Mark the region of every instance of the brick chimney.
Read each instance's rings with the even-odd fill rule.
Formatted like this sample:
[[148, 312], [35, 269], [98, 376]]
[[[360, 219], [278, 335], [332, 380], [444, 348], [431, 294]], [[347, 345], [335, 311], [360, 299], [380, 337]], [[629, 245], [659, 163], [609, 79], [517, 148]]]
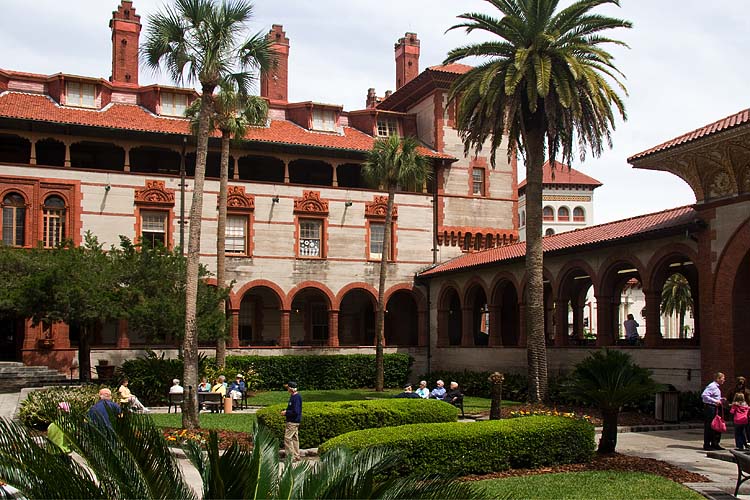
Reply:
[[286, 36], [282, 25], [278, 25], [274, 24], [269, 32], [268, 37], [271, 42], [272, 50], [276, 51], [277, 62], [276, 67], [267, 72], [263, 72], [261, 76], [261, 96], [269, 99], [272, 101], [277, 101], [288, 102], [288, 76], [289, 40]]
[[131, 0], [122, 0], [117, 10], [113, 12], [113, 16], [109, 24], [112, 31], [112, 72], [109, 80], [115, 83], [138, 85], [138, 60], [139, 36], [142, 26], [140, 22], [140, 16], [136, 14]]
[[396, 91], [419, 74], [419, 65], [420, 43], [416, 33], [407, 32], [403, 38], [400, 38], [394, 47], [395, 52], [396, 70]]
[[366, 108], [373, 108], [377, 107], [378, 99], [375, 88], [369, 88], [368, 91], [366, 101]]

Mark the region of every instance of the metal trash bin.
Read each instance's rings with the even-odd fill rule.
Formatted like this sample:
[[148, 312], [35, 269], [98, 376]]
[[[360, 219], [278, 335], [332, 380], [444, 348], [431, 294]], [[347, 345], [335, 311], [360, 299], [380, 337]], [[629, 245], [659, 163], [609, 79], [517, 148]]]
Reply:
[[655, 407], [655, 419], [665, 422], [674, 423], [678, 423], [680, 414], [679, 405], [679, 392], [671, 385], [668, 390], [656, 392]]

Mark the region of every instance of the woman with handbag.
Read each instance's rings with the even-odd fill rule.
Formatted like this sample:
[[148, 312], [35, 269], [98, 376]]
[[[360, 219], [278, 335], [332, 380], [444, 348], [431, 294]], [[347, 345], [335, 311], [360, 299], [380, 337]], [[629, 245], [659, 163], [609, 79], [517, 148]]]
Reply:
[[704, 442], [703, 449], [707, 451], [712, 450], [723, 450], [724, 448], [720, 446], [721, 432], [725, 431], [726, 427], [723, 420], [723, 403], [726, 399], [722, 398], [720, 387], [725, 381], [725, 374], [718, 372], [714, 375], [714, 380], [706, 386], [701, 396], [704, 406]]

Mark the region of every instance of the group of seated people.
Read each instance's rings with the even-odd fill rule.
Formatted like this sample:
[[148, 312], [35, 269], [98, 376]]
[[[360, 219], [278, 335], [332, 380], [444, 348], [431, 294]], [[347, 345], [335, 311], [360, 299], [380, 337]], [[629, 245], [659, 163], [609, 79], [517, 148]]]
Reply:
[[237, 406], [237, 402], [242, 399], [246, 391], [247, 387], [242, 374], [238, 374], [232, 383], [228, 384], [224, 375], [221, 375], [217, 377], [213, 385], [208, 382], [206, 377], [203, 377], [198, 387], [198, 392], [209, 392], [218, 393], [233, 400], [233, 406]]
[[463, 400], [463, 395], [459, 388], [459, 384], [454, 381], [450, 382], [450, 389], [447, 391], [442, 380], [437, 380], [435, 388], [431, 391], [427, 388], [427, 382], [423, 380], [419, 382], [419, 387], [414, 391], [411, 383], [405, 384], [403, 392], [393, 397], [400, 398], [409, 398], [436, 399], [444, 401], [458, 406]]

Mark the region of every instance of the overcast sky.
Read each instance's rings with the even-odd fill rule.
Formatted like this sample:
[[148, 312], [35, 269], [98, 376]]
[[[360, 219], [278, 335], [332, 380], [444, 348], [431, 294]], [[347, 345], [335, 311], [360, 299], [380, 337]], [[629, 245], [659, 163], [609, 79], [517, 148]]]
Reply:
[[[622, 8], [609, 7], [600, 11], [633, 21], [634, 29], [612, 33], [629, 44], [630, 50], [614, 48], [617, 66], [626, 74], [629, 95], [626, 99], [628, 121], [619, 124], [613, 138], [614, 147], [600, 158], [574, 162], [573, 166], [604, 183], [595, 196], [595, 220], [600, 223], [695, 202], [694, 194], [683, 181], [667, 173], [635, 170], [626, 163], [627, 157], [706, 124], [750, 107], [750, 67], [746, 53], [750, 47], [750, 17], [745, 14], [744, 3], [736, 0], [622, 0]], [[291, 45], [289, 79], [291, 101], [311, 100], [344, 105], [345, 110], [363, 109], [367, 88], [374, 87], [379, 95], [394, 87], [395, 75], [393, 43], [407, 31], [416, 32], [421, 40], [420, 69], [441, 63], [448, 49], [481, 38], [456, 31], [444, 34], [460, 13], [476, 11], [492, 13], [491, 5], [479, 0], [257, 0], [252, 31], [267, 31], [272, 24], [283, 24]], [[0, 68], [47, 74], [61, 72], [106, 78], [110, 73], [111, 42], [108, 22], [119, 0], [0, 0]], [[164, 3], [160, 0], [133, 0], [142, 22]], [[166, 78], [141, 69], [140, 84], [156, 82], [169, 83]]]

